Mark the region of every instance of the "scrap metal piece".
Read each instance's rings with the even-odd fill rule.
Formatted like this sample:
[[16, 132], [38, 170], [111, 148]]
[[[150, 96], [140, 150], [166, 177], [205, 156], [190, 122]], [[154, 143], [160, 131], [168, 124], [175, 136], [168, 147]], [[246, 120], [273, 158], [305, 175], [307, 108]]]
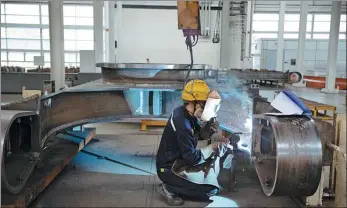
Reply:
[[282, 116], [254, 115], [253, 124], [254, 129], [253, 134], [252, 152], [254, 164], [264, 193], [268, 196], [310, 196], [314, 194], [320, 182], [322, 169], [322, 145], [314, 120], [306, 116]]

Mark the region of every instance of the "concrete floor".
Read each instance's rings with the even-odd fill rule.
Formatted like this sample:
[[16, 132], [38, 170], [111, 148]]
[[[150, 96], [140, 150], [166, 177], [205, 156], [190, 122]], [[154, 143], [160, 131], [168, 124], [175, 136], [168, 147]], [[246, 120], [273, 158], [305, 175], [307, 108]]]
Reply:
[[[162, 201], [154, 187], [160, 183], [158, 178], [155, 174], [155, 156], [162, 132], [161, 128], [152, 129], [148, 132], [139, 132], [139, 125], [131, 124], [110, 123], [93, 125], [97, 128], [97, 139], [88, 144], [84, 150], [102, 155], [136, 167], [146, 171], [154, 173], [153, 175], [102, 159], [80, 152], [73, 161], [73, 165], [66, 168], [43, 193], [34, 203], [32, 207], [148, 207], [166, 207], [166, 204]], [[240, 184], [237, 192], [230, 192], [223, 190], [221, 194], [212, 198], [213, 202], [209, 203], [190, 201], [185, 202], [184, 207], [254, 207], [258, 206], [269, 207], [294, 207], [297, 205], [288, 197], [265, 197], [256, 178], [244, 178], [240, 172], [238, 180]], [[225, 172], [221, 172], [221, 185], [226, 187]]]

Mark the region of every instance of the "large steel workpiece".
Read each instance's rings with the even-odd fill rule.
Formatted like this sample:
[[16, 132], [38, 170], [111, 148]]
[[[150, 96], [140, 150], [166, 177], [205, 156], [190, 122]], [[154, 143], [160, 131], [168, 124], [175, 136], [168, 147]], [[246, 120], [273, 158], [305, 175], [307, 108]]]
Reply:
[[312, 118], [304, 116], [272, 116], [263, 114], [253, 116], [253, 130], [252, 153], [252, 158], [264, 193], [268, 196], [309, 196], [314, 194], [320, 182], [322, 167], [322, 144], [314, 121]]
[[41, 136], [41, 145], [43, 145], [48, 137], [55, 132], [74, 126], [90, 123], [97, 123], [118, 120], [124, 117], [131, 117], [132, 115], [129, 107], [122, 90], [100, 89], [98, 90], [90, 88], [82, 89], [74, 89], [70, 89], [59, 93], [44, 97], [41, 99], [40, 116], [41, 120], [40, 124], [41, 126], [40, 130]]
[[184, 84], [185, 80], [192, 79], [204, 79], [205, 77], [206, 70], [211, 69], [211, 66], [207, 65], [193, 65], [192, 69], [190, 69], [190, 65], [186, 64], [150, 64], [132, 63], [126, 64], [118, 63], [120, 64], [108, 63], [99, 63], [95, 66], [102, 68], [102, 75], [104, 83], [115, 85], [121, 85], [129, 87], [143, 87], [147, 88], [151, 87], [156, 88], [167, 88], [171, 89], [173, 88], [182, 89]]
[[[181, 90], [185, 82], [190, 79], [224, 78], [218, 75], [218, 70], [211, 69], [209, 65], [195, 65], [189, 70], [189, 65], [171, 64], [115, 64], [101, 63], [96, 65], [102, 68], [102, 79], [90, 82], [40, 97], [35, 96], [16, 102], [1, 106], [1, 137], [0, 146], [2, 182], [2, 189], [14, 194], [18, 193], [22, 190], [41, 155], [42, 150], [55, 133], [70, 127], [91, 123], [107, 122], [132, 117], [142, 117], [134, 115], [132, 103], [125, 97], [125, 92], [137, 88], [141, 90], [171, 91]], [[295, 193], [302, 196], [311, 194], [319, 181], [320, 173], [317, 168], [321, 165], [321, 144], [316, 131], [314, 122], [308, 118], [294, 119], [290, 118], [266, 117], [256, 119], [268, 120], [274, 130], [275, 144], [274, 155], [256, 152], [255, 156], [263, 160], [263, 165], [256, 166], [261, 181], [272, 179], [274, 185], [267, 186], [262, 183], [266, 195], [291, 195]], [[229, 124], [232, 130], [249, 133], [252, 131], [248, 122], [252, 114], [249, 107], [252, 102], [245, 99], [246, 95], [241, 95], [237, 92], [227, 94], [226, 102], [221, 109], [222, 115], [220, 121]], [[168, 108], [177, 107], [175, 97], [168, 99], [163, 97], [163, 104]], [[293, 174], [289, 179], [284, 179], [284, 172]], [[146, 118], [153, 116], [153, 112], [149, 112]], [[287, 155], [293, 149], [293, 155]], [[263, 126], [256, 135], [262, 132]], [[260, 138], [254, 137], [255, 142]], [[154, 117], [166, 116], [162, 114]], [[253, 128], [256, 132], [259, 128]], [[302, 123], [306, 125], [296, 125]]]
[[38, 131], [39, 127], [39, 122], [38, 115], [33, 111], [21, 111], [1, 110], [1, 133], [0, 148], [1, 170], [1, 177], [2, 189], [11, 193], [16, 194], [22, 190], [34, 169], [39, 159], [39, 154], [41, 150], [38, 139], [39, 137]]

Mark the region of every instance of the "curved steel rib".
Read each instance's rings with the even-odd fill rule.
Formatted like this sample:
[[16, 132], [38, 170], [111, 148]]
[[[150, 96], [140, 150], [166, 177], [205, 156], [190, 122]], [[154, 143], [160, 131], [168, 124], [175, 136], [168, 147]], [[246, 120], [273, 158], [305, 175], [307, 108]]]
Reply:
[[63, 92], [41, 99], [40, 117], [41, 117], [41, 145], [43, 145], [48, 137], [55, 132], [70, 127], [87, 123], [104, 122], [115, 120], [117, 120], [123, 117], [131, 117], [132, 113], [124, 96], [123, 91], [105, 91], [101, 92], [85, 91], [72, 91]]

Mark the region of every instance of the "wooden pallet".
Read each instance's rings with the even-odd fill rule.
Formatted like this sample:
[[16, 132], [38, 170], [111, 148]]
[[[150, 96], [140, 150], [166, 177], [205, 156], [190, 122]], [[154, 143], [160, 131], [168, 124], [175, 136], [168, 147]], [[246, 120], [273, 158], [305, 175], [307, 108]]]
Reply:
[[167, 120], [141, 120], [141, 126], [140, 130], [143, 131], [147, 131], [147, 127], [149, 126], [164, 127], [166, 126], [167, 122]]
[[[337, 107], [328, 105], [313, 101], [307, 100], [303, 98], [300, 98], [306, 106], [310, 109], [312, 113], [314, 118], [325, 120], [334, 120], [334, 116], [336, 113], [336, 108]], [[332, 111], [333, 116], [328, 115], [327, 113], [328, 111]], [[324, 113], [320, 112], [323, 111], [324, 111]]]

